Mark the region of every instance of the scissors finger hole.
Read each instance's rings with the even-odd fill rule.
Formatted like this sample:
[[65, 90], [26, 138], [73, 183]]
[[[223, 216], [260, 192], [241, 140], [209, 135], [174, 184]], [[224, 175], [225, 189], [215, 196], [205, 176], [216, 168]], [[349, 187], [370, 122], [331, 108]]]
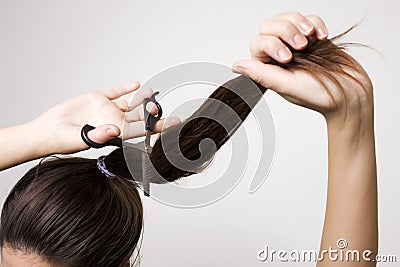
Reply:
[[146, 104], [146, 108], [147, 112], [148, 112], [152, 115], [156, 117], [158, 117], [159, 113], [159, 110], [157, 105], [155, 104], [157, 103], [149, 102]]

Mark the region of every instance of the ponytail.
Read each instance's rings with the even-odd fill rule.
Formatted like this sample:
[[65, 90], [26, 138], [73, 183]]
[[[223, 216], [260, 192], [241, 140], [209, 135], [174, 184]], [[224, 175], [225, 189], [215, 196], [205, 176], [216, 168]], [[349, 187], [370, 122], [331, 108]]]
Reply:
[[[212, 159], [217, 150], [221, 148], [248, 116], [251, 111], [260, 100], [267, 89], [242, 75], [229, 81], [217, 88], [191, 116], [179, 124], [166, 129], [160, 136], [153, 147], [150, 159], [156, 173], [150, 177], [150, 182], [155, 183], [171, 182], [176, 180], [202, 171]], [[362, 83], [344, 70], [357, 68], [357, 63], [353, 58], [343, 51], [349, 45], [345, 43], [339, 44], [333, 43], [351, 30], [351, 28], [345, 32], [329, 40], [319, 40], [314, 36], [308, 38], [308, 46], [302, 51], [291, 49], [293, 56], [292, 60], [286, 64], [282, 64], [273, 60], [268, 64], [273, 64], [286, 69], [301, 70], [308, 73], [324, 86], [323, 80], [330, 80], [341, 88], [340, 83], [336, 77], [343, 75], [361, 84]], [[109, 155], [107, 163], [113, 172], [125, 178], [133, 179], [125, 162], [123, 150], [118, 148]], [[128, 163], [141, 174], [142, 169], [141, 162], [139, 158], [137, 161]], [[143, 182], [140, 174], [136, 177], [136, 181]], [[181, 161], [187, 161], [191, 163], [181, 165]], [[329, 90], [325, 88], [328, 94], [333, 98]]]

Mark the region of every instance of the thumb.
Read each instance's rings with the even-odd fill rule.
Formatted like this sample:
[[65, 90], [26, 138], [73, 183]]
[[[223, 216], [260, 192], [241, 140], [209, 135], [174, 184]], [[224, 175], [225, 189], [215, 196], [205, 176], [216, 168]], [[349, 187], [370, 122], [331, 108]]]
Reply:
[[94, 142], [99, 144], [103, 144], [114, 138], [119, 136], [121, 134], [121, 130], [115, 125], [111, 124], [106, 124], [97, 127], [94, 129], [88, 132], [88, 138]]
[[257, 83], [265, 87], [266, 88], [271, 89], [279, 93], [279, 92], [288, 87], [288, 83], [290, 83], [291, 72], [278, 66], [270, 64], [266, 64], [256, 60], [242, 60], [235, 63], [232, 68], [233, 72], [245, 75]]

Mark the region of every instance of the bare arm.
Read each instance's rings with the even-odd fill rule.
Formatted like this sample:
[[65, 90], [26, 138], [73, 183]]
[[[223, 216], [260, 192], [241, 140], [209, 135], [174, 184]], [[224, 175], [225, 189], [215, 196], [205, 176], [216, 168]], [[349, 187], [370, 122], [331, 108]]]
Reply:
[[[373, 105], [368, 103], [362, 103], [363, 108], [354, 112], [346, 119], [346, 123], [340, 126], [336, 125], [335, 120], [327, 117], [328, 139], [328, 192], [325, 221], [321, 244], [321, 253], [330, 248], [344, 251], [350, 262], [326, 260], [320, 262], [317, 266], [373, 266], [377, 264], [373, 261], [378, 249], [378, 238], [377, 185], [373, 116]], [[352, 256], [349, 250], [358, 250], [359, 256]], [[339, 239], [343, 239], [341, 245]]]
[[[80, 130], [86, 124], [91, 124], [97, 128], [88, 133], [88, 137], [92, 140], [98, 143], [104, 143], [115, 137], [121, 136], [126, 110], [133, 109], [141, 104], [146, 97], [150, 97], [152, 93], [151, 89], [140, 90], [135, 96], [133, 100], [129, 99], [116, 100], [140, 88], [138, 82], [124, 85], [115, 88], [87, 93], [66, 101], [52, 108], [33, 121], [24, 124], [2, 129], [0, 129], [0, 171], [28, 161], [54, 154], [70, 154], [90, 148], [80, 139]], [[137, 109], [137, 114], [131, 118], [128, 125], [130, 137], [144, 136], [144, 129], [143, 112]], [[158, 121], [155, 126], [155, 131], [161, 131], [163, 127], [167, 127], [175, 124], [179, 122], [179, 118], [166, 118]]]
[[[368, 250], [365, 255], [372, 260], [378, 250], [377, 186], [374, 133], [372, 84], [368, 76], [360, 65], [352, 58], [341, 51], [330, 50], [338, 53], [332, 58], [332, 65], [337, 66], [338, 58], [346, 58], [346, 63], [342, 65], [339, 71], [334, 68], [327, 73], [336, 77], [337, 83], [328, 79], [316, 80], [312, 73], [299, 69], [285, 69], [269, 63], [272, 59], [285, 65], [292, 60], [292, 53], [287, 48], [286, 44], [296, 50], [303, 50], [307, 45], [307, 37], [314, 35], [320, 40], [325, 40], [327, 36], [327, 29], [322, 20], [316, 16], [304, 16], [295, 12], [280, 15], [274, 19], [265, 21], [260, 27], [260, 35], [255, 38], [251, 44], [251, 50], [252, 60], [243, 60], [234, 64], [233, 70], [248, 76], [265, 87], [273, 90], [292, 103], [317, 111], [325, 117], [327, 125], [329, 170], [328, 177], [328, 192], [325, 221], [320, 250], [323, 260], [316, 265], [320, 267], [329, 266], [376, 266], [375, 262], [363, 258], [364, 251]], [[333, 260], [341, 254], [327, 254], [328, 249], [340, 251], [343, 247], [344, 254], [359, 249], [360, 261]], [[322, 53], [315, 57], [324, 67], [328, 66], [329, 59], [323, 58], [327, 53]], [[339, 239], [344, 239], [338, 246]], [[343, 69], [347, 73], [340, 73]]]
[[3, 129], [0, 129], [0, 141], [1, 153], [0, 170], [4, 170], [17, 164], [41, 157], [43, 155], [48, 154], [43, 150], [43, 140], [40, 140], [41, 137], [40, 132], [37, 131], [36, 126], [32, 123], [29, 123], [21, 125], [15, 126]]

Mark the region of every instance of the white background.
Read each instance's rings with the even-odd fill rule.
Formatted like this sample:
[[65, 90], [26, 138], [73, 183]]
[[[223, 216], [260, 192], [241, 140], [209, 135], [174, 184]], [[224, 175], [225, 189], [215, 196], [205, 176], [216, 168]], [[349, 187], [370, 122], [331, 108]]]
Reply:
[[[64, 0], [8, 1], [0, 0], [0, 127], [6, 127], [31, 120], [56, 103], [89, 90], [103, 89], [134, 80], [144, 82], [159, 71], [177, 64], [194, 61], [210, 61], [230, 66], [234, 61], [248, 57], [248, 43], [257, 33], [258, 26], [263, 20], [285, 11], [297, 10], [303, 13], [320, 15], [325, 21], [332, 37], [363, 19], [362, 24], [345, 39], [367, 44], [377, 49], [381, 54], [369, 49], [355, 49], [352, 54], [362, 63], [374, 82], [376, 118], [376, 137], [379, 191], [380, 253], [400, 256], [400, 230], [399, 199], [400, 177], [398, 173], [400, 144], [399, 137], [399, 80], [396, 76], [400, 62], [399, 50], [400, 2], [394, 0], [378, 1], [223, 1], [93, 1]], [[274, 116], [277, 140], [275, 161], [268, 180], [256, 194], [250, 195], [246, 192], [256, 166], [251, 166], [241, 183], [229, 195], [213, 205], [197, 209], [179, 209], [163, 205], [151, 199], [144, 200], [145, 212], [145, 231], [142, 252], [142, 266], [285, 266], [279, 263], [270, 264], [257, 262], [257, 252], [267, 245], [273, 249], [318, 250], [322, 228], [327, 184], [327, 144], [324, 120], [320, 114], [289, 104], [272, 92], [267, 92], [266, 97]], [[0, 202], [4, 200], [12, 186], [35, 161], [0, 173]], [[94, 157], [107, 151], [88, 151], [81, 155]], [[246, 122], [246, 129], [255, 128], [254, 119]], [[297, 263], [292, 266], [310, 266], [310, 263]], [[257, 155], [257, 145], [253, 143], [254, 155]], [[25, 133], [28, 141], [30, 133]]]

